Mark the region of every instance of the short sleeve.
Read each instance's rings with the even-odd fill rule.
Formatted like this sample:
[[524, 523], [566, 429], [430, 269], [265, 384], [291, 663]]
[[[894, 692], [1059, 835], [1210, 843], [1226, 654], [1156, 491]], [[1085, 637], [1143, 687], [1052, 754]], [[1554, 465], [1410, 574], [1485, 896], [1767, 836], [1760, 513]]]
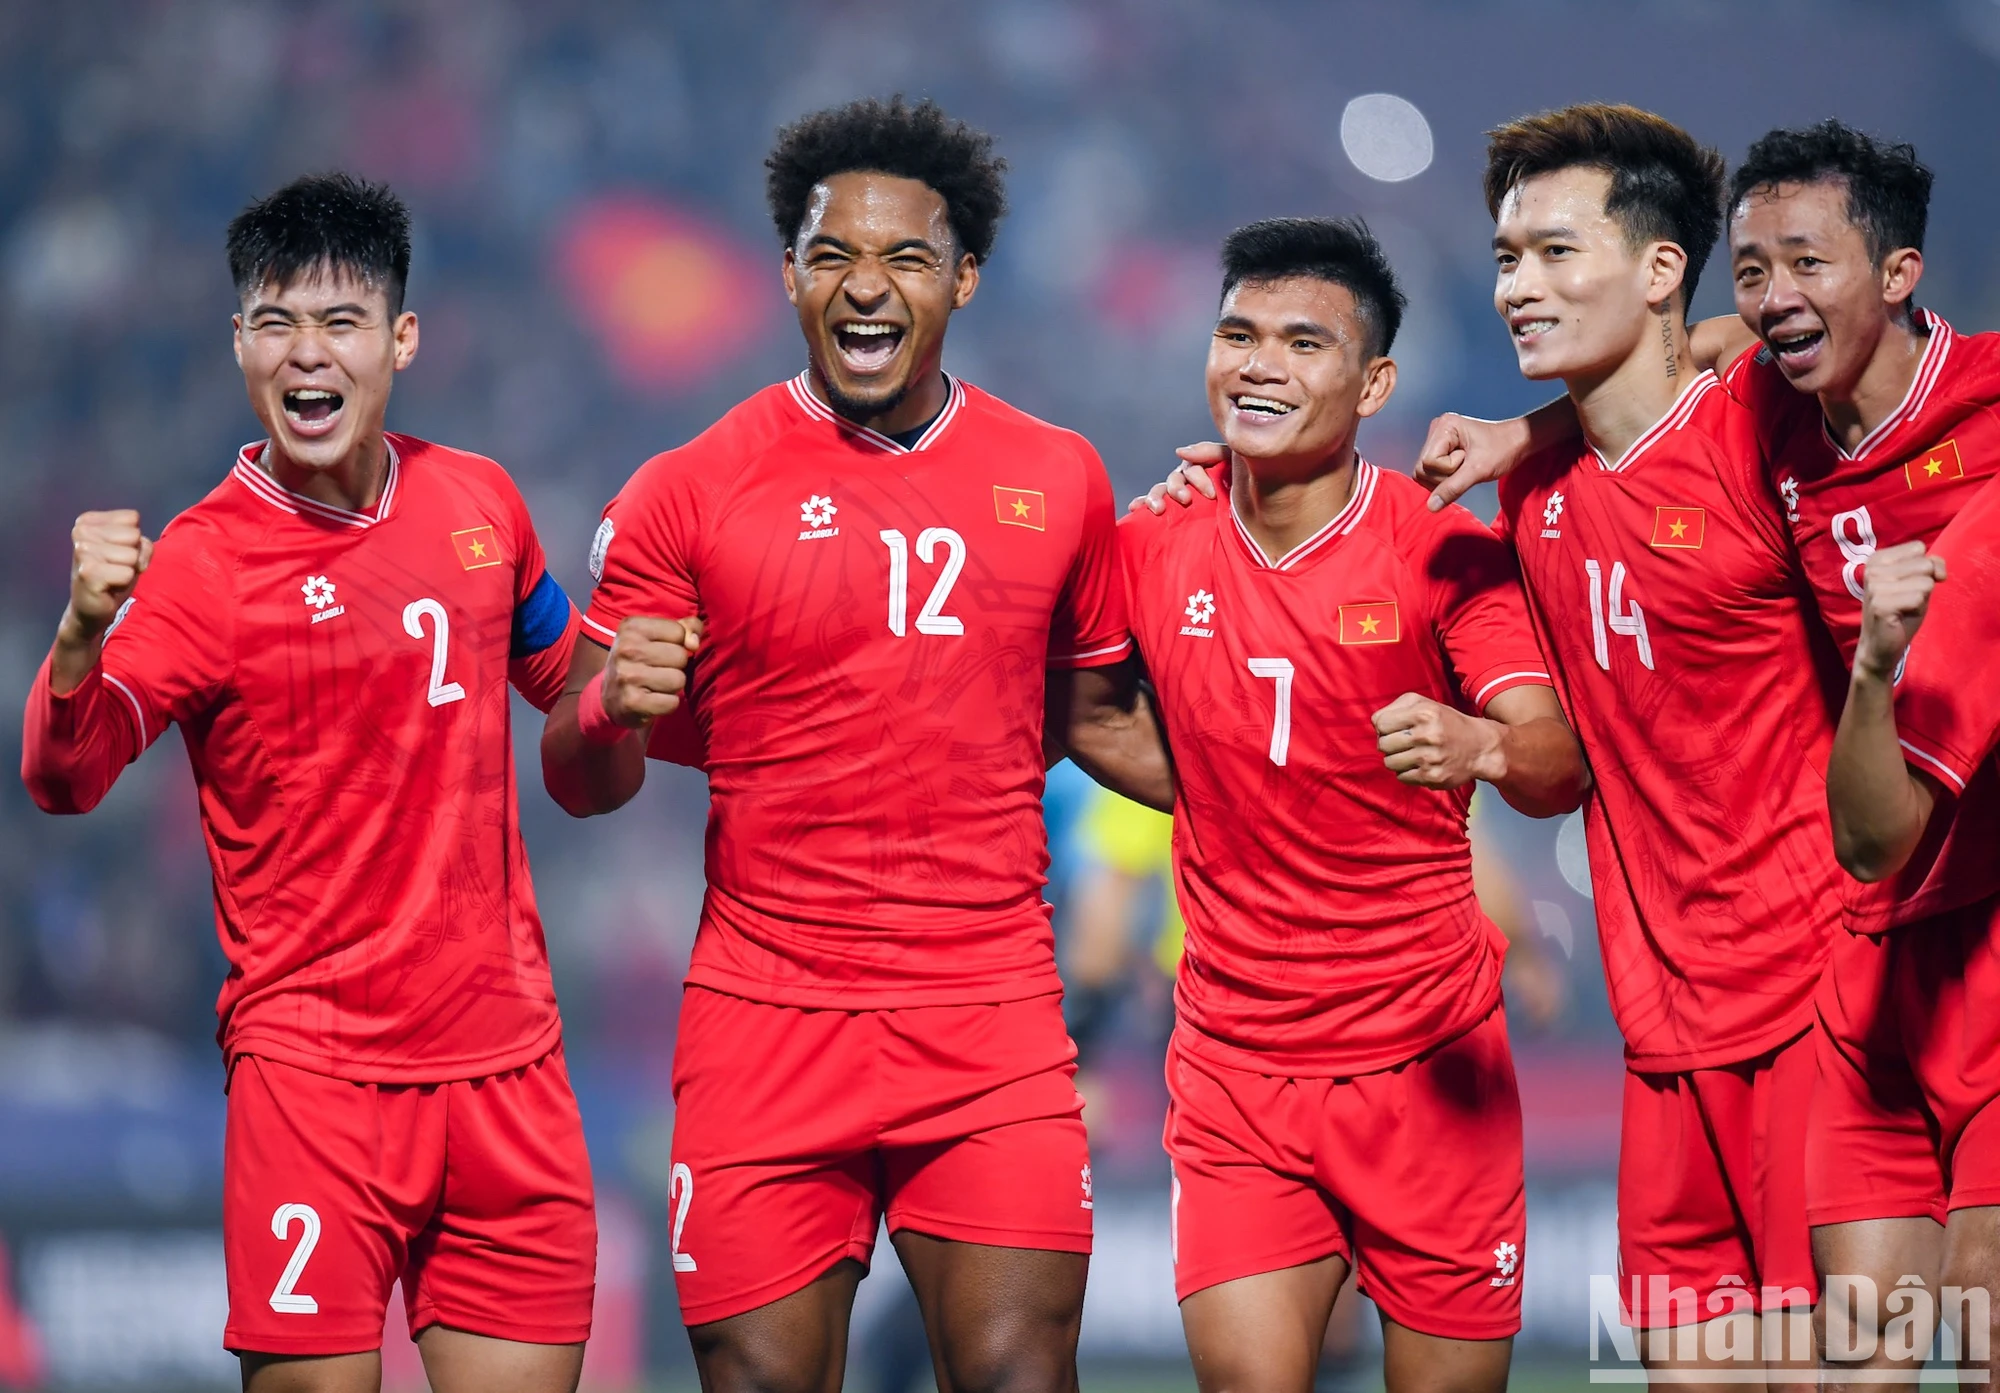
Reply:
[[1123, 659], [1131, 650], [1124, 582], [1119, 555], [1119, 532], [1110, 483], [1100, 458], [1086, 445], [1079, 445], [1080, 463], [1084, 476], [1083, 515], [1076, 552], [1051, 624], [1047, 663], [1052, 668], [1078, 668], [1107, 665]]
[[508, 491], [515, 544], [514, 607], [509, 646], [509, 681], [534, 707], [545, 712], [552, 708], [564, 690], [580, 620], [565, 591], [547, 567], [546, 557], [524, 500], [509, 482]]
[[168, 723], [196, 721], [220, 696], [232, 668], [229, 636], [232, 630], [231, 578], [228, 565], [206, 542], [202, 528], [170, 524], [156, 545], [149, 565], [103, 641], [99, 666], [105, 682], [125, 700], [140, 726], [138, 746], [142, 751], [161, 735]]
[[701, 498], [697, 488], [695, 461], [682, 450], [654, 457], [638, 470], [605, 510], [590, 548], [589, 567], [595, 586], [582, 622], [587, 635], [609, 646], [623, 620], [636, 614], [678, 619], [700, 612], [694, 560], [698, 554]]
[[1928, 612], [1910, 648], [1897, 685], [1896, 716], [1899, 736], [1909, 763], [1947, 784], [1955, 793], [1963, 792], [1979, 765], [1993, 755], [2000, 732], [2000, 687], [1980, 657], [2000, 651], [2000, 610], [1992, 602], [2000, 588], [2000, 495], [1990, 483], [1939, 538], [1936, 550], [1946, 558], [1948, 580], [1934, 591]]
[[1468, 706], [1478, 712], [1500, 693], [1521, 685], [1553, 686], [1531, 623], [1512, 548], [1469, 512], [1455, 505], [1438, 514], [1423, 561], [1431, 604], [1431, 619]]

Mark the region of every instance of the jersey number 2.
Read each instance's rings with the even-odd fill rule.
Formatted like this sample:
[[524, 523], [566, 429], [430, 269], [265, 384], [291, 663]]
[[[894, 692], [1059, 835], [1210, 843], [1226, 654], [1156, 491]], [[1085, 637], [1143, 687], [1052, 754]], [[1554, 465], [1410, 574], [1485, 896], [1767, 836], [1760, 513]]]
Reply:
[[449, 621], [447, 613], [439, 601], [426, 597], [408, 603], [403, 613], [403, 626], [412, 638], [421, 639], [425, 636], [423, 621], [427, 615], [433, 622], [433, 655], [427, 699], [430, 706], [436, 707], [465, 699], [466, 693], [461, 684], [444, 680], [449, 642]]
[[296, 1292], [295, 1287], [321, 1235], [322, 1223], [315, 1209], [303, 1203], [288, 1203], [278, 1207], [272, 1218], [272, 1231], [279, 1240], [287, 1239], [294, 1219], [301, 1223], [301, 1236], [269, 1300], [270, 1308], [279, 1313], [311, 1315], [318, 1313], [318, 1303], [314, 1297]]
[[[930, 635], [962, 635], [965, 627], [959, 618], [942, 613], [942, 608], [965, 564], [967, 553], [965, 541], [954, 529], [929, 526], [918, 535], [916, 548], [919, 559], [930, 564], [940, 541], [948, 548], [944, 565], [914, 624], [918, 633]], [[908, 589], [909, 548], [905, 534], [893, 528], [880, 531], [879, 537], [889, 550], [888, 627], [895, 636], [905, 636]]]

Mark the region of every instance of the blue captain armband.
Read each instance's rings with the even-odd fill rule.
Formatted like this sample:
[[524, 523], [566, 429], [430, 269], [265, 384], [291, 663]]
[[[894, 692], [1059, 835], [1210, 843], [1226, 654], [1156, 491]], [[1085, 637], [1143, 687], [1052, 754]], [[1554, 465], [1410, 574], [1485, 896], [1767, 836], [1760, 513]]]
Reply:
[[528, 597], [519, 604], [514, 613], [509, 657], [519, 659], [544, 651], [559, 641], [568, 629], [571, 606], [567, 595], [552, 575], [545, 570]]

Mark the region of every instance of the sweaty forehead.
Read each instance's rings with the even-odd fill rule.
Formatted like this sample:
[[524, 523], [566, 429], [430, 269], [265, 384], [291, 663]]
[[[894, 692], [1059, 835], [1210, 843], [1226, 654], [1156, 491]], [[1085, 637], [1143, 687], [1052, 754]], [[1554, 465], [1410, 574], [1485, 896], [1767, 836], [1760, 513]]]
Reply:
[[1849, 235], [1861, 239], [1864, 234], [1852, 221], [1847, 188], [1842, 179], [1757, 185], [1747, 191], [1732, 209], [1729, 223], [1732, 246], [1756, 242], [1809, 238], [1827, 240]]
[[1348, 339], [1360, 338], [1359, 312], [1353, 293], [1345, 286], [1313, 276], [1290, 276], [1274, 280], [1246, 280], [1238, 283], [1224, 296], [1219, 317], [1246, 321], [1261, 328], [1278, 329], [1289, 325], [1318, 324]]
[[1613, 178], [1608, 171], [1590, 166], [1572, 166], [1529, 176], [1513, 185], [1502, 198], [1496, 221], [1499, 225], [1537, 230], [1557, 226], [1578, 230], [1612, 223], [1605, 209]]
[[800, 233], [802, 242], [816, 235], [829, 235], [858, 246], [876, 244], [887, 246], [903, 240], [920, 239], [941, 247], [949, 244], [951, 233], [947, 206], [941, 195], [920, 180], [874, 171], [848, 171], [828, 177], [813, 187]]
[[261, 307], [281, 308], [293, 313], [306, 314], [320, 308], [341, 304], [358, 304], [387, 313], [387, 288], [380, 281], [352, 268], [318, 263], [283, 279], [268, 274], [261, 283], [245, 291], [241, 302], [246, 313]]

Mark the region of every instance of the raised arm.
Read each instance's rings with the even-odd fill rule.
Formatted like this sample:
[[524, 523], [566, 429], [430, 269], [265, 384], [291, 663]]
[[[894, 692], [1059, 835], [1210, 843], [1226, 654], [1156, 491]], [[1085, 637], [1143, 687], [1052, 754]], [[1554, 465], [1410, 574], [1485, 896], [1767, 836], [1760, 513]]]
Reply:
[[1581, 437], [1581, 428], [1572, 402], [1565, 394], [1520, 417], [1492, 421], [1447, 412], [1432, 421], [1413, 476], [1432, 492], [1428, 507], [1437, 512], [1480, 483], [1497, 481], [1535, 452]]
[[45, 812], [80, 813], [95, 807], [127, 764], [149, 743], [145, 724], [119, 692], [107, 687], [100, 666], [104, 639], [151, 559], [153, 544], [142, 532], [137, 511], [119, 510], [81, 514], [72, 531], [71, 595], [49, 654], [34, 680], [24, 715], [22, 777], [31, 797]]
[[1171, 760], [1136, 658], [1128, 657], [1114, 665], [1074, 669], [1052, 668], [1047, 674], [1045, 744], [1052, 762], [1066, 754], [1097, 782], [1126, 797], [1164, 812], [1171, 812], [1175, 798]]
[[1861, 630], [1847, 695], [1828, 766], [1828, 801], [1837, 859], [1858, 881], [1875, 882], [1894, 874], [1908, 861], [1922, 837], [1936, 800], [1936, 786], [1907, 765], [1895, 722], [1894, 685], [1900, 665], [1925, 616], [1933, 589], [1946, 578], [1944, 561], [1914, 541], [1876, 550], [1867, 565]]
[[1589, 786], [1589, 774], [1579, 745], [1564, 718], [1552, 689], [1540, 686], [1518, 686], [1496, 694], [1477, 717], [1418, 694], [1408, 692], [1372, 717], [1385, 763], [1401, 782], [1422, 788], [1455, 789], [1477, 780], [1492, 784], [1510, 806], [1531, 817], [1551, 817], [1575, 810]]
[[1758, 337], [1740, 317], [1732, 314], [1701, 320], [1689, 328], [1690, 353], [1699, 369], [1721, 372], [1746, 350], [1758, 343]]
[[565, 690], [547, 714], [541, 745], [545, 785], [557, 804], [576, 818], [612, 812], [630, 800], [644, 783], [648, 728], [680, 707], [687, 680], [687, 668], [700, 644], [701, 626], [699, 619], [669, 620], [636, 615], [623, 621], [609, 650], [586, 638], [576, 643]]

